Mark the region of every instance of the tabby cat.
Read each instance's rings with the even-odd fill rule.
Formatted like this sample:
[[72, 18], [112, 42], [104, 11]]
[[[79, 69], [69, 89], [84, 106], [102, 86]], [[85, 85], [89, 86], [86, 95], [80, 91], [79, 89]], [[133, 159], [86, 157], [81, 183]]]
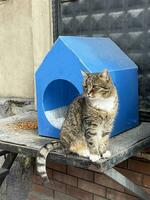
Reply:
[[112, 155], [107, 149], [109, 141], [109, 135], [112, 130], [114, 121], [117, 113], [118, 105], [118, 98], [117, 91], [107, 70], [105, 70], [101, 73], [95, 73], [81, 72], [84, 78], [83, 85], [83, 94], [74, 100], [69, 107], [67, 115], [62, 127], [60, 135], [60, 142], [53, 141], [41, 149], [37, 158], [37, 170], [43, 179], [45, 183], [48, 181], [46, 170], [46, 159], [49, 152], [61, 146], [67, 151], [65, 152], [70, 152], [80, 155], [78, 156], [88, 157], [92, 162], [96, 162], [102, 157], [108, 158]]

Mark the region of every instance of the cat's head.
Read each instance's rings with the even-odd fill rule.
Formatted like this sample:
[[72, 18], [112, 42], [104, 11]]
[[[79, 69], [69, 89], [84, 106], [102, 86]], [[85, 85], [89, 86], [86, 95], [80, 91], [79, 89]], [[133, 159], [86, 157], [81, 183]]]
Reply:
[[82, 74], [84, 78], [83, 84], [83, 88], [84, 94], [86, 97], [93, 98], [101, 98], [99, 97], [107, 98], [113, 95], [114, 87], [111, 76], [109, 74], [108, 70], [106, 69], [101, 73], [91, 73], [83, 71], [81, 71]]

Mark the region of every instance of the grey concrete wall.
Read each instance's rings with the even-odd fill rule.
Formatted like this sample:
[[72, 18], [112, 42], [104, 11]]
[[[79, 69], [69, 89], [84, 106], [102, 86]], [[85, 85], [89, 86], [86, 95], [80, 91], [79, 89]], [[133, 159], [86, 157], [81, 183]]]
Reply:
[[9, 0], [4, 3], [0, 5], [0, 96], [14, 96], [33, 97], [33, 77], [34, 71], [33, 64], [32, 41], [31, 17], [31, 0]]
[[0, 3], [0, 96], [34, 97], [34, 71], [39, 65], [52, 44], [52, 33], [50, 5], [51, 1], [47, 0], [6, 0], [4, 3]]

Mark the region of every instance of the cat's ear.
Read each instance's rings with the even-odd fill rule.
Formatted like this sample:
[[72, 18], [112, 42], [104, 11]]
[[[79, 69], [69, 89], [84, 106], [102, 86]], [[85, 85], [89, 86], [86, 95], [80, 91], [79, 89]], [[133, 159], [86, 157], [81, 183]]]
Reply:
[[86, 79], [87, 79], [89, 75], [88, 72], [84, 71], [81, 70], [81, 73], [85, 80]]
[[102, 76], [103, 78], [108, 79], [109, 77], [109, 73], [107, 69], [104, 69], [103, 73], [102, 71]]

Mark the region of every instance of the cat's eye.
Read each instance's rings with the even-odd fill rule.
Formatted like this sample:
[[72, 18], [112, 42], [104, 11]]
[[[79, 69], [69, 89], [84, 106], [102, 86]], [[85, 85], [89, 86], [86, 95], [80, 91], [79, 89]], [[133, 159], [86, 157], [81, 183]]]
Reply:
[[93, 89], [98, 89], [100, 87], [97, 85], [93, 85]]
[[99, 89], [100, 92], [108, 92], [109, 90], [109, 88], [101, 87]]

